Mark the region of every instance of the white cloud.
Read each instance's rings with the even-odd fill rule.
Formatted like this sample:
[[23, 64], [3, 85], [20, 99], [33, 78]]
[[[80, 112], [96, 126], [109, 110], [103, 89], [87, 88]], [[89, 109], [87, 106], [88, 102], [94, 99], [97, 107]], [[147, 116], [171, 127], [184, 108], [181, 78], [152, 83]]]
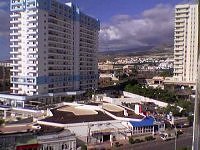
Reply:
[[168, 43], [172, 42], [173, 34], [173, 19], [174, 9], [172, 6], [159, 4], [160, 5], [156, 5], [153, 9], [145, 10], [140, 16], [136, 18], [128, 15], [118, 15], [113, 17], [111, 21], [111, 23], [104, 25], [101, 27], [100, 36], [100, 48], [101, 50], [105, 50], [106, 48], [115, 49], [125, 49], [134, 48], [142, 46], [150, 46], [159, 44], [164, 43]]

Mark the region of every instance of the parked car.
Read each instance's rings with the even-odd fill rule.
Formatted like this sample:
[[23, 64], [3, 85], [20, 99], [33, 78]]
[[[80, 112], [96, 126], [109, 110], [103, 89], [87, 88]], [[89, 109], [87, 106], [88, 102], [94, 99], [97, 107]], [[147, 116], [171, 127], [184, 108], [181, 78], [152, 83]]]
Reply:
[[165, 141], [170, 140], [175, 138], [175, 135], [170, 134], [166, 133], [161, 133], [163, 134], [160, 134], [161, 139], [163, 139]]

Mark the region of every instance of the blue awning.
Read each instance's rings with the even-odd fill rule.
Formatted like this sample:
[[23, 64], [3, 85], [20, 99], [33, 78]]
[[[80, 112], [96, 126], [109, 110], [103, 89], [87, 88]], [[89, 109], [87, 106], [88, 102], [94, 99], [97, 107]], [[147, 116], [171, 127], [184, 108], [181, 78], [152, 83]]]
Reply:
[[155, 121], [153, 117], [148, 117], [144, 118], [142, 121], [130, 121], [131, 125], [134, 127], [140, 127], [153, 126], [154, 125], [154, 121]]

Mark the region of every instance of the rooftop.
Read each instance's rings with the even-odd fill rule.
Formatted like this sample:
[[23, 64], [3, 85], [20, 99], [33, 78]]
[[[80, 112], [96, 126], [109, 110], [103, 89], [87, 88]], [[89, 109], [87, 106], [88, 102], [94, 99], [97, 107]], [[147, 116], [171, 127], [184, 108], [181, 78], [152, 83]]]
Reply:
[[141, 121], [137, 122], [139, 121], [132, 121], [130, 122], [132, 126], [137, 127], [151, 126], [155, 125], [154, 124], [154, 120], [156, 120], [152, 117], [147, 117], [145, 118]]
[[[51, 117], [46, 118], [40, 121], [43, 121], [57, 123], [65, 124], [78, 123], [88, 122], [103, 121], [114, 120], [113, 118], [104, 113], [100, 111], [87, 111], [79, 109], [78, 111], [75, 107], [74, 109], [69, 107], [70, 108], [66, 108], [66, 106], [64, 106], [56, 109], [52, 109], [53, 116]], [[82, 111], [84, 114], [79, 115]]]
[[33, 129], [31, 125], [17, 125], [16, 124], [12, 125], [4, 126], [0, 127], [0, 134], [4, 134], [17, 133], [21, 133], [35, 130], [37, 129]]

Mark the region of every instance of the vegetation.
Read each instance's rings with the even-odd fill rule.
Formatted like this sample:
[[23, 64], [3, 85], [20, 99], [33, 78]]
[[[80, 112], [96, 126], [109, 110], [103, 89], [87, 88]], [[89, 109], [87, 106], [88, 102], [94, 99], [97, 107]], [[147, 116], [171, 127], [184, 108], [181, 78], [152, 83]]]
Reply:
[[151, 141], [156, 139], [152, 136], [149, 136], [145, 137], [146, 142], [147, 141]]
[[[172, 112], [172, 113], [174, 116], [178, 116], [182, 117], [183, 116], [188, 117], [188, 121], [191, 122], [193, 121], [193, 117], [189, 114], [192, 113], [193, 113], [194, 106], [193, 105], [190, 101], [184, 100], [178, 100], [178, 102], [177, 100], [173, 106], [172, 105], [168, 105], [167, 107], [163, 109], [163, 112], [166, 113]], [[180, 106], [180, 107], [184, 109], [182, 110], [181, 110], [176, 106]]]
[[138, 84], [131, 84], [131, 83], [125, 86], [125, 91], [136, 94], [146, 97], [155, 99], [169, 103], [173, 103], [177, 101], [178, 101], [178, 99], [175, 94], [166, 90], [163, 90], [159, 88], [155, 89]]
[[81, 148], [81, 150], [87, 150], [87, 146], [86, 145], [82, 145]]
[[135, 139], [134, 141], [133, 137], [130, 137], [129, 139], [129, 143], [132, 144], [144, 142], [144, 140], [139, 139]]
[[0, 126], [5, 123], [5, 120], [4, 119], [0, 119]]
[[135, 142], [132, 136], [130, 137], [129, 138], [129, 142], [130, 144], [134, 144]]
[[166, 77], [172, 77], [173, 75], [173, 71], [169, 70], [166, 70], [162, 71], [159, 75], [159, 76]]
[[[147, 87], [143, 85], [141, 85], [136, 82], [129, 82], [125, 87], [125, 91], [136, 94], [146, 97], [159, 100], [174, 105], [169, 105], [165, 108], [164, 108], [159, 112], [167, 113], [172, 112], [174, 116], [182, 116], [189, 117], [190, 115], [190, 113], [193, 113], [194, 107], [191, 101], [186, 101], [188, 100], [178, 98], [175, 94], [175, 93], [165, 90], [158, 88], [154, 89], [150, 87]], [[181, 111], [180, 107], [184, 109], [182, 109]], [[190, 120], [191, 121], [192, 121], [191, 118], [189, 118]], [[177, 107], [178, 105], [179, 107]]]

